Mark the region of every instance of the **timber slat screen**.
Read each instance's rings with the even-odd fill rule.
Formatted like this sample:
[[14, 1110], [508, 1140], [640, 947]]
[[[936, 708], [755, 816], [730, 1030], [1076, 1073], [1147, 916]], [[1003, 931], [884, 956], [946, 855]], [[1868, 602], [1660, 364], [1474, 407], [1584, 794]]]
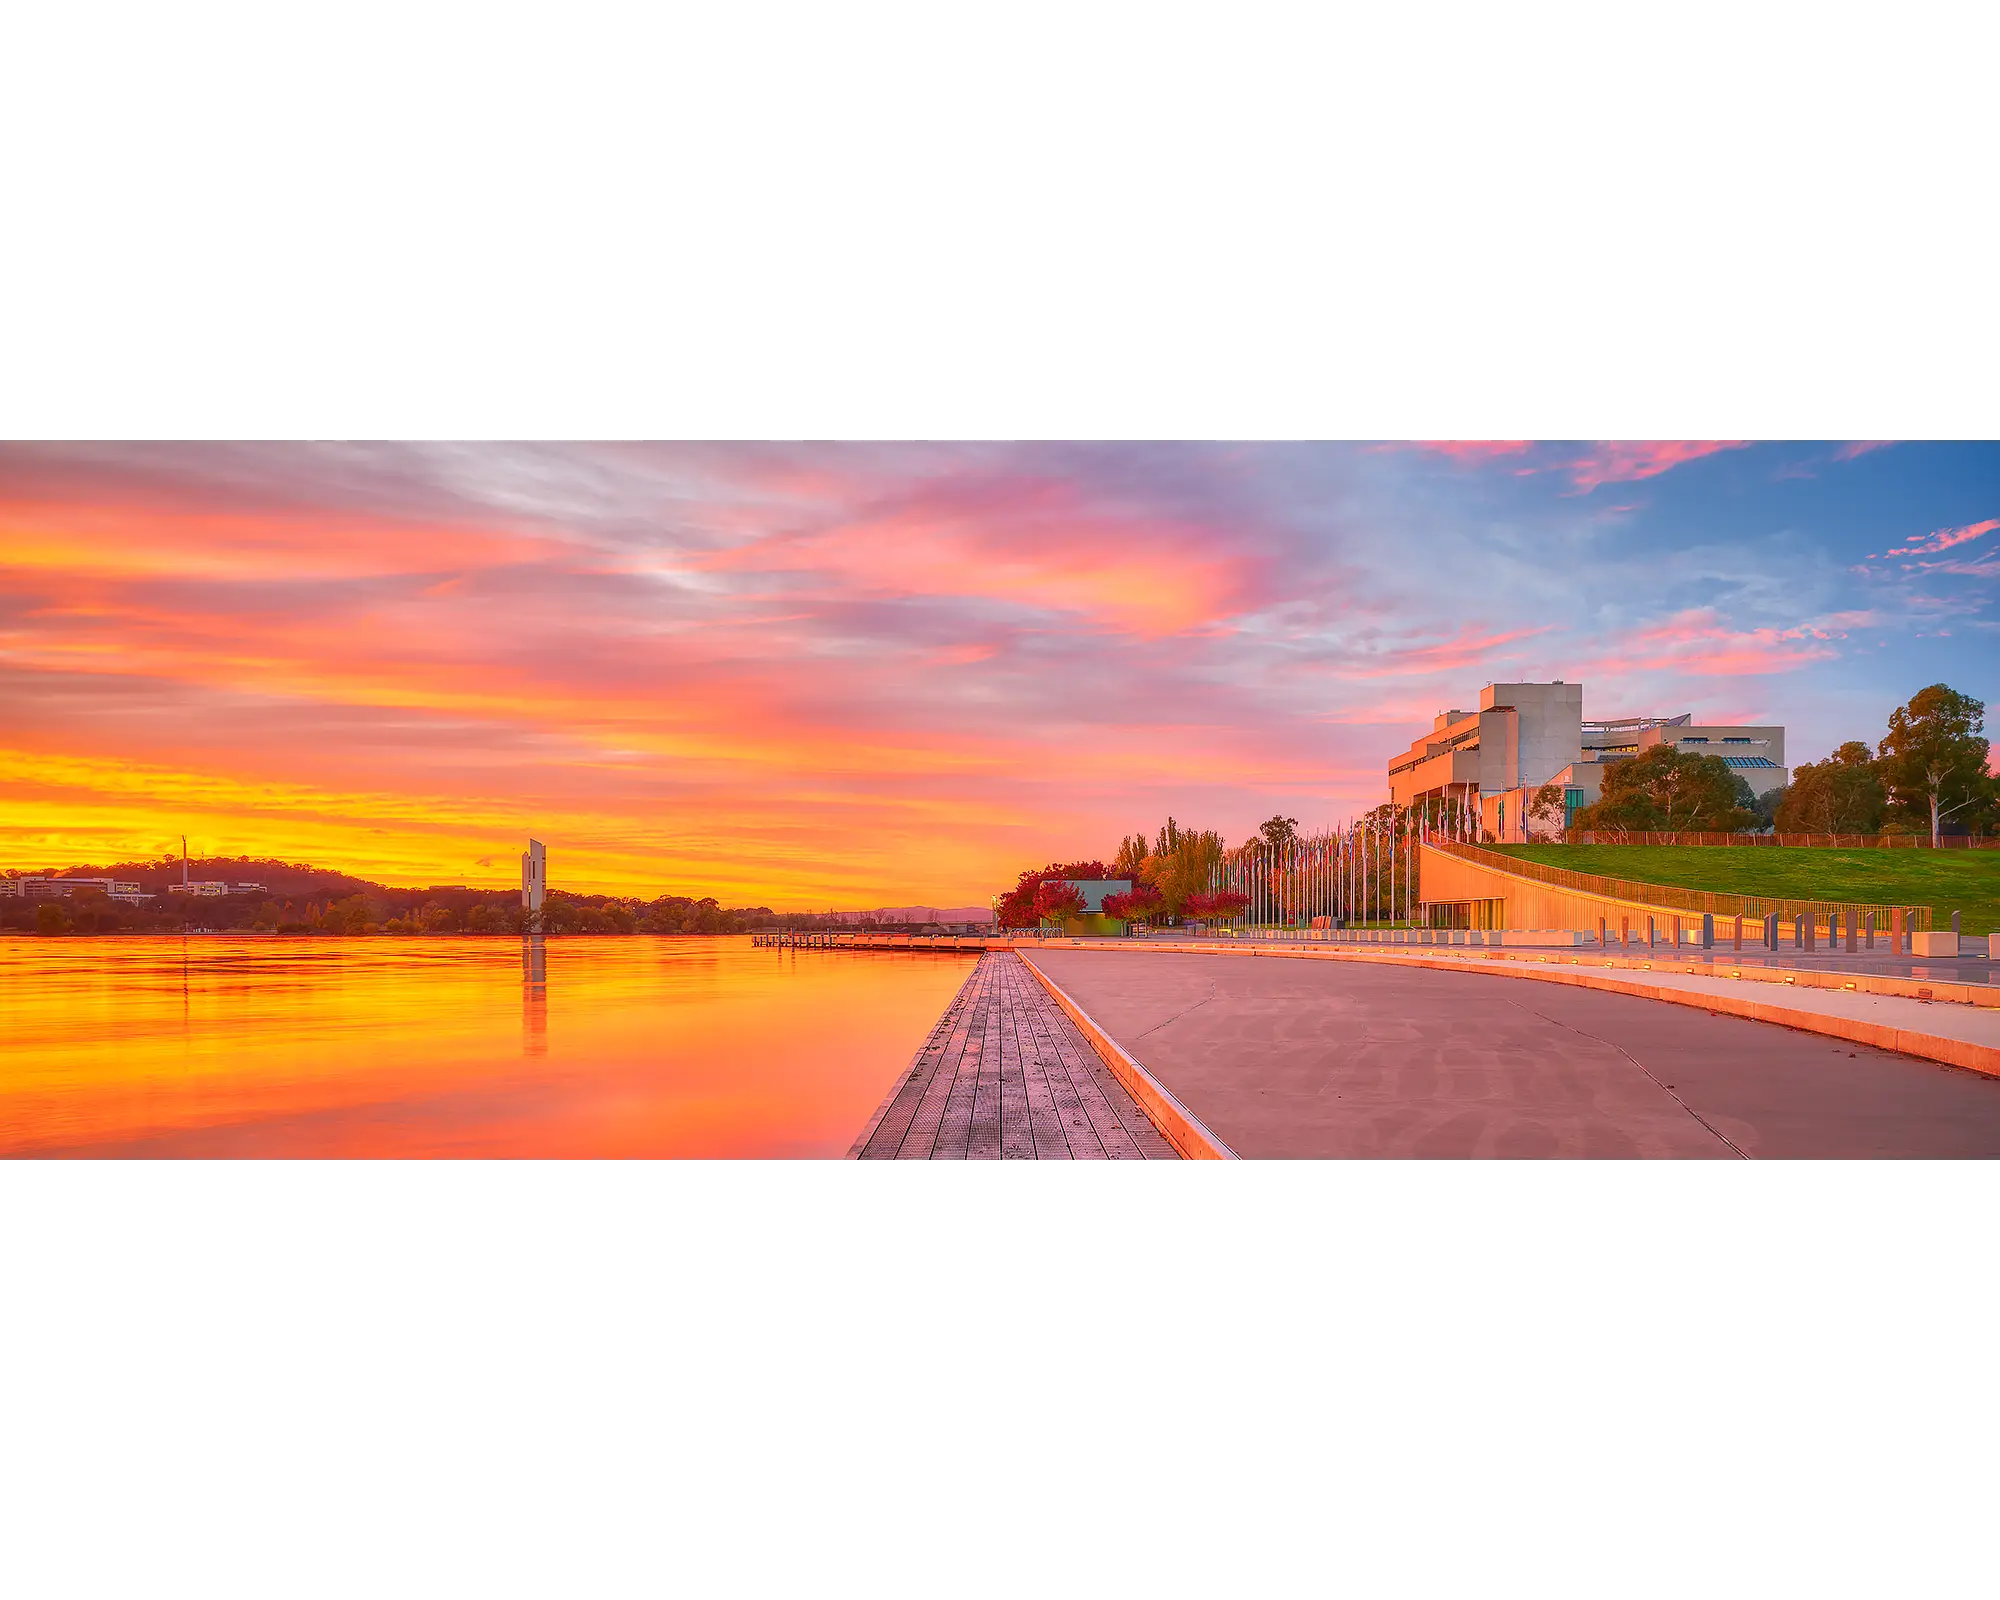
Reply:
[[861, 1159], [1177, 1159], [1177, 1153], [1108, 1070], [1069, 1020], [1011, 951], [983, 954], [896, 1090], [880, 1121], [856, 1154]]
[[1929, 932], [1933, 916], [1929, 907], [1779, 898], [1695, 890], [1576, 872], [1457, 841], [1432, 841], [1430, 847], [1492, 870], [1509, 873], [1553, 888], [1683, 912], [1761, 919], [1774, 912], [1786, 923], [1800, 916], [1822, 926], [1833, 916], [1864, 918], [1873, 914], [1884, 929], [1900, 910], [1910, 932]]

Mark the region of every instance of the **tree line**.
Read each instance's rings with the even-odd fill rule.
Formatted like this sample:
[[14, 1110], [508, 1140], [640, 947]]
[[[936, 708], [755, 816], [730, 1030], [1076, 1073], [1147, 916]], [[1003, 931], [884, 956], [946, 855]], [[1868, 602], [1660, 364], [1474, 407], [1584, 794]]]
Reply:
[[[453, 886], [397, 890], [305, 864], [221, 858], [189, 863], [191, 876], [258, 882], [273, 893], [192, 898], [166, 894], [168, 883], [179, 883], [180, 860], [50, 870], [30, 875], [71, 878], [102, 877], [138, 882], [158, 897], [138, 905], [110, 900], [100, 888], [80, 889], [61, 899], [0, 898], [0, 930], [47, 934], [178, 933], [191, 926], [218, 931], [296, 935], [419, 934], [520, 935], [529, 930], [518, 890], [482, 890]], [[549, 893], [543, 908], [543, 932], [558, 934], [736, 934], [784, 922], [766, 907], [724, 908], [716, 898], [663, 895], [650, 899], [556, 891]]]
[[[1886, 731], [1873, 746], [1862, 740], [1845, 741], [1822, 761], [1801, 764], [1784, 787], [1759, 796], [1719, 757], [1664, 743], [1606, 769], [1599, 801], [1578, 811], [1569, 826], [1593, 832], [1745, 832], [1928, 835], [1933, 845], [1948, 831], [1986, 835], [2000, 825], [2000, 783], [1988, 770], [1991, 746], [1983, 734], [1984, 702], [1939, 683], [1921, 690], [1891, 714]], [[1530, 832], [1561, 833], [1562, 790], [1549, 784], [1532, 797], [1525, 820]]]
[[1227, 919], [1240, 915], [1248, 903], [1247, 896], [1219, 885], [1225, 864], [1255, 849], [1279, 852], [1298, 840], [1296, 818], [1274, 817], [1234, 852], [1218, 831], [1184, 827], [1171, 815], [1150, 839], [1141, 831], [1121, 838], [1112, 859], [1055, 863], [1021, 872], [1014, 886], [999, 897], [995, 912], [1001, 928], [1027, 928], [1082, 914], [1085, 900], [1070, 880], [1119, 880], [1131, 882], [1131, 890], [1107, 895], [1102, 902], [1104, 915], [1126, 922], [1165, 923], [1188, 917]]

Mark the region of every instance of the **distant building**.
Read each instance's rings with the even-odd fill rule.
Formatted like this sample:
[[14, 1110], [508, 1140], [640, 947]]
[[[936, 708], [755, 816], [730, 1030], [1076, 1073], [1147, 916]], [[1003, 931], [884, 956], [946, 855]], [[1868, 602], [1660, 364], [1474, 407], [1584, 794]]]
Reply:
[[1103, 900], [1110, 895], [1129, 893], [1134, 885], [1131, 880], [1063, 880], [1071, 887], [1076, 889], [1083, 896], [1084, 904], [1083, 915], [1101, 915], [1103, 910]]
[[168, 893], [173, 894], [207, 898], [221, 897], [236, 894], [262, 894], [267, 892], [264, 885], [257, 883], [232, 883], [222, 880], [195, 880], [169, 886]]
[[1479, 711], [1449, 710], [1436, 714], [1433, 729], [1388, 764], [1391, 801], [1400, 806], [1441, 799], [1477, 808], [1483, 830], [1504, 841], [1524, 840], [1523, 813], [1538, 789], [1553, 783], [1563, 789], [1565, 826], [1578, 809], [1599, 799], [1606, 769], [1660, 744], [1687, 746], [1721, 757], [1760, 796], [1787, 783], [1783, 726], [1695, 725], [1689, 712], [1675, 717], [1641, 717], [1595, 722], [1584, 722], [1581, 683], [1490, 684], [1481, 691]]
[[137, 884], [122, 882], [109, 878], [55, 878], [38, 875], [0, 881], [0, 896], [33, 899], [68, 898], [81, 889], [98, 889], [115, 901], [134, 904], [153, 898]]

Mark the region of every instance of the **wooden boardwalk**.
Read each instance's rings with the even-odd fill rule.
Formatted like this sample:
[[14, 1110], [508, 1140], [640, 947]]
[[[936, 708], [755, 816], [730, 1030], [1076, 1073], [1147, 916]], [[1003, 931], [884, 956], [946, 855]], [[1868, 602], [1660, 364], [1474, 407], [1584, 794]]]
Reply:
[[850, 1154], [862, 1159], [1177, 1159], [1177, 1154], [1013, 952], [987, 952], [978, 962], [907, 1072], [901, 1077]]

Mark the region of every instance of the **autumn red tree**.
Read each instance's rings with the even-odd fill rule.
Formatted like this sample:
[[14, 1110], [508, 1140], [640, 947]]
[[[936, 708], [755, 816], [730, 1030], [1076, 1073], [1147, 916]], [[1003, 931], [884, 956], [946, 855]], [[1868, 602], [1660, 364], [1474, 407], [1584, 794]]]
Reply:
[[1124, 921], [1145, 921], [1163, 913], [1166, 908], [1163, 895], [1150, 884], [1137, 883], [1132, 890], [1105, 896], [1102, 904], [1105, 915]]
[[1061, 879], [1044, 879], [1036, 890], [1031, 904], [1037, 923], [1058, 922], [1067, 917], [1081, 914], [1085, 908], [1085, 897], [1074, 885]]
[[1227, 890], [1193, 895], [1185, 903], [1184, 910], [1188, 915], [1199, 918], [1227, 921], [1242, 915], [1249, 905], [1249, 896], [1237, 892]]

